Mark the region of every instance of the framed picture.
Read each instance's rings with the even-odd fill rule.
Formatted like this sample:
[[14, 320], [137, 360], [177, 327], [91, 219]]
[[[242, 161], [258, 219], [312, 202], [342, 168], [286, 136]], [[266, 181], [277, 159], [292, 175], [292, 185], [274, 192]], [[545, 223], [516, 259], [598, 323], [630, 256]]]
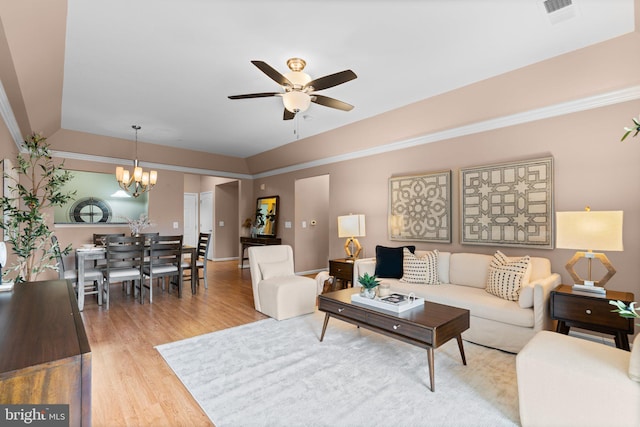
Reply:
[[548, 157], [538, 159], [461, 169], [460, 173], [461, 221], [461, 244], [504, 246], [549, 249], [553, 248], [554, 223], [553, 212], [553, 159]]
[[388, 232], [390, 240], [451, 243], [451, 170], [417, 175], [389, 178], [389, 211]]
[[114, 174], [79, 171], [71, 171], [73, 178], [60, 190], [63, 192], [76, 191], [75, 199], [63, 206], [54, 208], [54, 224], [127, 224], [127, 218], [136, 219], [142, 214], [148, 214], [148, 193], [144, 193], [135, 199], [120, 188]]

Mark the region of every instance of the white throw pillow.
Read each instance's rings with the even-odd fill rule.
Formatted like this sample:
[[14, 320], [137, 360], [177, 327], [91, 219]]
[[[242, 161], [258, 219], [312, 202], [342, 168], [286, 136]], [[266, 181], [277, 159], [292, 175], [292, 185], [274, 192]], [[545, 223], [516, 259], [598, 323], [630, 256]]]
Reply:
[[269, 279], [275, 277], [281, 277], [288, 276], [292, 274], [290, 270], [290, 265], [289, 261], [278, 261], [280, 262], [259, 263], [259, 267], [262, 274], [263, 280]]
[[521, 288], [525, 280], [528, 269], [530, 272], [530, 257], [527, 255], [520, 258], [510, 258], [497, 250], [489, 266], [489, 272], [487, 282], [486, 291], [501, 298], [512, 301], [518, 301]]
[[[533, 307], [534, 303], [534, 287], [527, 285], [522, 285], [519, 296], [518, 303], [521, 308], [529, 308]], [[522, 281], [526, 281], [526, 279]]]
[[421, 256], [417, 256], [409, 251], [406, 247], [403, 250], [403, 275], [399, 282], [432, 285], [439, 285], [440, 283], [438, 273], [438, 250], [430, 251]]

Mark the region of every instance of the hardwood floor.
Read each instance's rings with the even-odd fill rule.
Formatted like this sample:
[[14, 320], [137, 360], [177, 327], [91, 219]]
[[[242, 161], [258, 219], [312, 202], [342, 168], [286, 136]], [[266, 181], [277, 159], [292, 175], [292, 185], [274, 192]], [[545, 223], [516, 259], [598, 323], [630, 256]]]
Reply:
[[[238, 269], [238, 261], [210, 262], [208, 266], [208, 290], [201, 284], [196, 295], [191, 295], [189, 282], [185, 282], [183, 296], [180, 300], [175, 289], [169, 294], [154, 287], [153, 305], [147, 302], [143, 305], [123, 292], [119, 284], [112, 285], [110, 311], [104, 311], [92, 297], [87, 297], [82, 315], [92, 351], [92, 426], [202, 426], [213, 425], [156, 350], [154, 346], [267, 318], [254, 309], [249, 269]], [[216, 348], [211, 348], [211, 357], [216, 358]]]

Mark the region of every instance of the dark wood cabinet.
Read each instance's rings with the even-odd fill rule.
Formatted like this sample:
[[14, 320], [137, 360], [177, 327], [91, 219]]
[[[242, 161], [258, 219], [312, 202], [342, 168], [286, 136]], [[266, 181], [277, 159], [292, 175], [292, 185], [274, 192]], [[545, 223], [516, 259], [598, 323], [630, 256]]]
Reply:
[[632, 293], [607, 290], [605, 295], [591, 294], [584, 292], [573, 291], [572, 286], [566, 285], [560, 285], [551, 292], [551, 318], [558, 321], [556, 331], [567, 335], [571, 327], [576, 327], [603, 333], [615, 336], [616, 347], [630, 350], [628, 335], [634, 333], [634, 324], [633, 319], [626, 319], [613, 312], [614, 306], [609, 304], [609, 300], [619, 300], [628, 304], [635, 299]]
[[[330, 267], [330, 275], [345, 284], [344, 288], [345, 287], [349, 287], [349, 283], [353, 287], [353, 272], [354, 260], [347, 258], [342, 258], [340, 259], [334, 259], [329, 261]], [[334, 281], [334, 290], [336, 290], [336, 284]]]
[[72, 284], [64, 280], [18, 283], [13, 291], [0, 293], [0, 402], [4, 404], [69, 404], [69, 426], [91, 426], [91, 352]]
[[244, 266], [244, 261], [249, 259], [247, 255], [245, 257], [246, 249], [251, 246], [279, 245], [281, 244], [281, 239], [274, 237], [241, 237], [240, 242], [242, 246], [241, 253], [241, 268], [245, 267]]

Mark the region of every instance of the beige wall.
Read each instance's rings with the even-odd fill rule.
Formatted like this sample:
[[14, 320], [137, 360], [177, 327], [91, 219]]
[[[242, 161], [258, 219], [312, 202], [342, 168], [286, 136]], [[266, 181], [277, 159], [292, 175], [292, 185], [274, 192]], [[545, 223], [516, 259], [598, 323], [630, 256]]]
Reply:
[[[449, 169], [453, 170], [453, 244], [416, 244], [421, 249], [437, 248], [444, 251], [465, 251], [493, 253], [497, 247], [460, 245], [459, 225], [458, 172], [463, 167], [550, 156], [554, 157], [555, 179], [555, 207], [557, 211], [581, 210], [588, 204], [595, 210], [624, 210], [624, 251], [607, 254], [618, 271], [607, 287], [636, 293], [640, 297], [640, 283], [635, 279], [640, 273], [640, 243], [637, 238], [640, 232], [640, 139], [619, 142], [623, 129], [640, 110], [640, 100], [616, 105], [423, 145], [412, 148], [256, 180], [256, 185], [263, 183], [281, 197], [281, 222], [292, 218], [291, 206], [295, 204], [294, 195], [294, 180], [302, 177], [325, 174], [330, 175], [330, 219], [352, 212], [366, 214], [367, 236], [359, 239], [366, 256], [374, 256], [376, 244], [400, 245], [387, 239], [388, 178], [392, 176]], [[574, 253], [569, 250], [539, 250], [515, 248], [502, 248], [509, 255], [531, 255], [551, 258], [553, 270], [562, 274], [564, 281], [568, 283], [570, 279], [563, 266]], [[343, 239], [337, 238], [337, 225], [331, 219], [329, 233], [331, 258], [343, 256]], [[287, 244], [294, 244], [291, 231], [283, 230], [282, 237]], [[298, 248], [297, 253], [315, 250], [312, 244], [305, 248]]]
[[239, 229], [238, 202], [239, 198], [238, 194], [239, 188], [238, 180], [226, 183], [217, 185], [214, 192], [215, 200], [214, 209], [215, 213], [214, 234], [214, 255], [215, 259], [223, 259], [234, 258], [238, 255], [236, 250], [239, 240]]
[[[306, 272], [311, 270], [324, 269], [328, 268], [330, 233], [330, 222], [335, 219], [330, 217], [329, 213], [330, 191], [330, 176], [326, 174], [318, 176], [295, 180], [295, 220], [293, 224], [295, 231], [294, 258], [296, 271]], [[303, 227], [302, 221], [306, 222], [306, 227]]]

